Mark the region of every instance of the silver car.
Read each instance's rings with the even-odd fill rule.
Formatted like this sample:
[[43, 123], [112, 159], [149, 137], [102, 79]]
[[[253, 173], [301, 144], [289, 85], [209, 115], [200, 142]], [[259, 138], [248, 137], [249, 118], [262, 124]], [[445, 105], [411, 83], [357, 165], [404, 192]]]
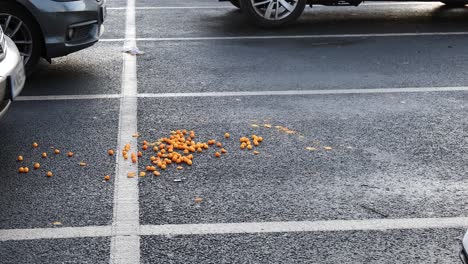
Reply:
[[12, 0], [4, 1], [0, 0], [0, 25], [3, 29], [4, 33], [12, 39], [16, 44], [24, 59], [26, 72], [30, 73], [41, 57], [45, 58], [50, 61], [51, 58], [63, 56], [90, 46], [97, 42], [103, 31], [103, 24], [106, 14], [106, 7], [105, 0]]
[[14, 98], [19, 95], [25, 83], [25, 74], [22, 56], [12, 40], [3, 34], [3, 32], [0, 27], [0, 117], [4, 115]]

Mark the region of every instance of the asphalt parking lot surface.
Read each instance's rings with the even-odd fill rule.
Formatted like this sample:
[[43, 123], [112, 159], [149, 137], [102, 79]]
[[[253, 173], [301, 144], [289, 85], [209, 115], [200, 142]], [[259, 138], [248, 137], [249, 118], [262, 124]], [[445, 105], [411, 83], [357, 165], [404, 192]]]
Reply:
[[[281, 29], [259, 29], [249, 25], [240, 11], [225, 2], [202, 0], [185, 1], [177, 0], [137, 1], [128, 9], [126, 0], [107, 0], [109, 10], [102, 41], [90, 48], [40, 65], [28, 80], [22, 94], [0, 121], [0, 263], [457, 263], [461, 240], [467, 227], [468, 191], [468, 102], [466, 69], [468, 58], [464, 49], [468, 43], [467, 8], [449, 9], [438, 3], [370, 3], [357, 7], [309, 7], [296, 23]], [[221, 146], [194, 153], [192, 165], [169, 164], [159, 177], [145, 171], [159, 139], [182, 129], [194, 130], [196, 142], [219, 141], [228, 152], [215, 157]], [[239, 137], [262, 136], [264, 140], [252, 150], [240, 149]], [[122, 158], [122, 147], [129, 142], [132, 152], [143, 152], [136, 165]], [[123, 53], [124, 46], [134, 42], [144, 54], [136, 56]], [[29, 174], [18, 173], [19, 166], [31, 168]], [[142, 140], [150, 142], [150, 148], [142, 151]], [[32, 168], [37, 161], [42, 165], [37, 171]], [[108, 155], [109, 148], [115, 150], [115, 156]], [[20, 154], [24, 161], [15, 161]]]

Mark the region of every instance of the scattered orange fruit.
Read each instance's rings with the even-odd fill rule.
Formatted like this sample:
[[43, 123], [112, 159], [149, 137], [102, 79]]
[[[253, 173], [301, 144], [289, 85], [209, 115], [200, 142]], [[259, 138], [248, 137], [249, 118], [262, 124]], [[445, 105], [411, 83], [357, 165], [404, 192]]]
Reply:
[[223, 148], [219, 151], [221, 151], [221, 153], [227, 153], [227, 151]]
[[215, 158], [216, 156], [217, 158], [221, 156], [222, 155], [218, 152], [216, 152], [215, 154]]
[[37, 148], [38, 147], [38, 143], [35, 142], [32, 144], [34, 148]]
[[17, 159], [17, 161], [23, 161], [23, 156], [18, 156]]
[[135, 177], [136, 173], [134, 172], [128, 172], [127, 175], [128, 178], [131, 178]]
[[18, 171], [20, 173], [24, 173], [24, 167], [20, 167]]
[[142, 157], [142, 152], [140, 151], [138, 151], [137, 155], [138, 157]]
[[144, 172], [140, 172], [140, 176], [139, 174], [140, 177], [145, 177], [146, 175], [146, 173]]
[[51, 171], [48, 171], [46, 175], [48, 176], [46, 177], [52, 177], [53, 175]]
[[148, 148], [148, 146], [147, 145], [143, 145], [142, 148], [143, 150], [147, 150]]
[[247, 149], [250, 150], [252, 150], [253, 146], [252, 148], [252, 145], [247, 145]]
[[160, 172], [156, 171], [155, 171], [152, 173], [156, 176], [160, 176]]
[[257, 155], [261, 152], [256, 151], [252, 152], [256, 155]]
[[36, 170], [40, 168], [40, 164], [38, 163], [34, 163], [34, 167], [33, 165], [34, 169], [36, 169]]
[[226, 139], [230, 138], [230, 134], [229, 133], [225, 133], [225, 135], [224, 135]]
[[111, 176], [108, 175], [104, 176], [104, 180], [107, 181], [111, 180], [110, 179], [110, 177]]
[[29, 168], [28, 167], [24, 167], [24, 173], [28, 173], [29, 172]]
[[194, 199], [196, 203], [198, 203], [202, 202], [203, 199], [199, 197], [197, 197]]
[[42, 158], [46, 158], [47, 157], [47, 153], [43, 152], [45, 153], [42, 153]]
[[54, 151], [55, 154], [59, 154], [60, 152], [60, 150], [56, 149]]
[[75, 154], [73, 152], [68, 152], [68, 157], [71, 157]]
[[110, 149], [108, 150], [108, 154], [112, 156], [113, 154], [114, 156], [114, 150]]
[[216, 146], [218, 147], [222, 147], [222, 143], [221, 142], [217, 142]]

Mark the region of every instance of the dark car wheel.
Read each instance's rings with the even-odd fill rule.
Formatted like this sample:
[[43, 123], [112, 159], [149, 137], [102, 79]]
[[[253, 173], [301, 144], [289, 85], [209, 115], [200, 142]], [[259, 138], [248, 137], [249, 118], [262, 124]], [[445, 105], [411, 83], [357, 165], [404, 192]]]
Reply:
[[274, 27], [278, 27], [289, 23], [297, 19], [302, 13], [305, 7], [307, 0], [240, 0], [241, 7], [245, 12], [248, 18], [256, 25], [269, 28]]
[[453, 7], [463, 7], [468, 4], [468, 1], [462, 0], [454, 0], [450, 1], [442, 1], [446, 6]]
[[240, 5], [239, 0], [230, 0], [230, 1], [235, 7], [240, 8]]
[[43, 44], [42, 39], [38, 25], [36, 23], [27, 12], [22, 9], [22, 7], [10, 2], [6, 3], [2, 2], [0, 4], [0, 24], [5, 34], [12, 39], [23, 57], [26, 73], [31, 73], [34, 67], [38, 62], [40, 58]]

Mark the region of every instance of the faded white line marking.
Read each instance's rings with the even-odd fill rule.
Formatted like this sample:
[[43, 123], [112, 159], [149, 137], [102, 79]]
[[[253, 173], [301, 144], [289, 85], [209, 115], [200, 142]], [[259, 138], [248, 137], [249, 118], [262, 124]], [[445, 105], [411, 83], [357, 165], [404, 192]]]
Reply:
[[332, 89], [328, 90], [297, 90], [275, 91], [255, 91], [233, 92], [212, 92], [190, 93], [146, 93], [138, 94], [138, 97], [143, 98], [155, 98], [178, 97], [224, 97], [247, 96], [266, 96], [311, 95], [321, 95], [344, 94], [370, 94], [393, 93], [410, 93], [433, 92], [443, 92], [464, 91], [468, 91], [468, 87], [422, 87], [420, 88], [388, 88], [366, 89], [340, 89], [336, 90]]
[[[458, 87], [419, 87], [397, 88], [379, 88], [357, 89], [334, 89], [312, 90], [294, 90], [272, 91], [260, 91], [222, 92], [211, 92], [189, 93], [142, 93], [134, 95], [129, 95], [130, 97], [149, 98], [183, 97], [212, 97], [247, 96], [277, 96], [300, 95], [321, 95], [344, 94], [362, 94], [407, 93], [447, 92], [468, 91], [468, 87], [464, 86]], [[117, 99], [123, 96], [119, 94], [98, 94], [96, 95], [62, 95], [40, 96], [23, 96], [17, 97], [16, 101], [37, 101], [60, 100], [74, 100], [97, 99]]]
[[46, 228], [22, 229], [14, 229], [0, 230], [0, 241], [19, 240], [49, 239], [70, 238], [98, 237], [104, 237], [111, 236], [112, 229], [111, 226], [87, 226], [85, 227], [68, 227]]
[[40, 101], [59, 100], [77, 100], [98, 99], [110, 99], [121, 98], [121, 94], [89, 94], [87, 95], [55, 95], [33, 96], [20, 96], [15, 99], [15, 101]]
[[[116, 236], [114, 240], [114, 247], [118, 247], [122, 249], [124, 255], [136, 253], [129, 251], [134, 249], [131, 245], [139, 243], [139, 236], [164, 235], [194, 235], [217, 234], [229, 234], [233, 233], [244, 234], [252, 233], [305, 232], [361, 231], [372, 230], [383, 230], [426, 229], [459, 228], [468, 228], [468, 217], [446, 217], [444, 218], [415, 218], [381, 219], [342, 220], [306, 221], [262, 222], [232, 223], [192, 224], [156, 225], [141, 225], [138, 231], [134, 234]], [[46, 239], [72, 238], [91, 237], [106, 237], [114, 235], [112, 232], [112, 226], [88, 226], [86, 227], [39, 228], [33, 229], [14, 229], [0, 230], [0, 241]]]
[[[123, 158], [120, 154], [126, 143], [131, 145], [130, 153], [137, 153], [137, 139], [131, 136], [137, 132], [137, 91], [136, 56], [125, 53], [123, 54], [122, 88], [120, 106], [118, 141], [116, 153], [116, 171], [114, 179], [114, 206], [112, 230], [114, 236], [111, 239], [110, 264], [132, 264], [139, 263], [140, 259], [139, 215], [139, 207], [138, 176], [131, 178], [127, 177], [128, 172], [133, 172], [137, 174], [138, 166], [137, 164]], [[131, 47], [136, 47], [135, 36], [135, 0], [128, 0], [126, 12], [126, 40], [124, 44], [124, 49]]]
[[[215, 5], [211, 6], [145, 6], [135, 7], [136, 10], [152, 10], [181, 9], [232, 9], [236, 10], [239, 9], [231, 5]], [[366, 2], [359, 5], [360, 6], [388, 6], [411, 5], [422, 5], [439, 6], [443, 4], [436, 2]], [[108, 7], [107, 10], [125, 10], [127, 7]], [[330, 8], [336, 8], [334, 7], [329, 7], [318, 5], [314, 6], [314, 8], [317, 6], [321, 7]]]
[[193, 235], [216, 234], [229, 234], [236, 233], [240, 234], [257, 233], [299, 232], [314, 232], [349, 231], [354, 230], [358, 231], [371, 230], [411, 229], [425, 229], [448, 228], [464, 228], [468, 227], [468, 217], [455, 217], [451, 218], [419, 218], [397, 219], [378, 219], [356, 220], [340, 220], [318, 221], [302, 221], [280, 222], [264, 222], [242, 223], [193, 224], [167, 225], [142, 225], [140, 228], [140, 235]]
[[[271, 36], [273, 35], [265, 36], [258, 35], [252, 36], [230, 36], [208, 37], [174, 37], [152, 38], [138, 38], [134, 41], [148, 42], [152, 42], [185, 41], [201, 41], [224, 40], [258, 40], [281, 39], [314, 39], [337, 38], [359, 38], [382, 37], [413, 37], [436, 36], [461, 36], [468, 35], [468, 32], [464, 31], [462, 32], [424, 32], [392, 33], [387, 33], [345, 34], [327, 34], [319, 35], [321, 34], [311, 35], [281, 35]], [[115, 38], [113, 39], [102, 39], [99, 41], [106, 42], [121, 42], [125, 39]]]

